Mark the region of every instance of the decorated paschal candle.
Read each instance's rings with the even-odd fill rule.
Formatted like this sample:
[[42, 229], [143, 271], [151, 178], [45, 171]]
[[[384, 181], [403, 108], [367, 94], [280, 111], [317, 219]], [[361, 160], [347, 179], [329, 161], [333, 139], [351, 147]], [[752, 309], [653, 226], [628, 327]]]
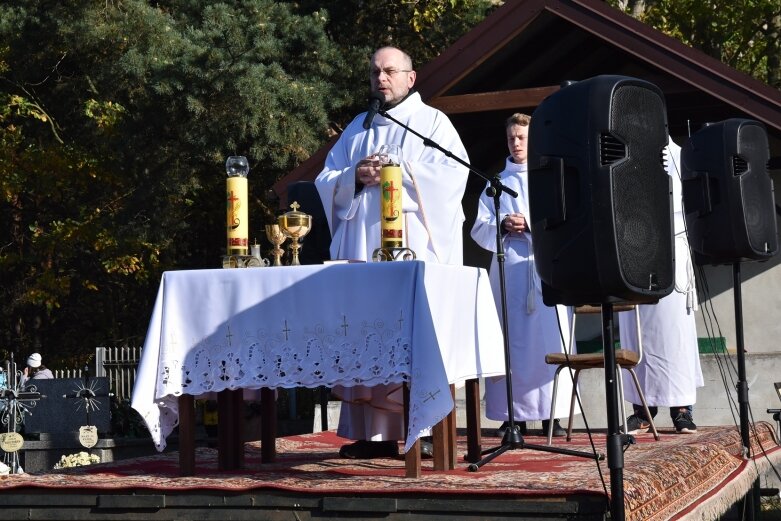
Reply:
[[242, 156], [229, 156], [226, 162], [226, 171], [228, 176], [226, 183], [227, 227], [227, 255], [247, 255], [249, 247], [248, 230], [248, 187], [247, 176], [249, 169], [246, 157]]
[[381, 248], [401, 248], [403, 244], [402, 184], [401, 151], [399, 145], [383, 145], [378, 154], [379, 160], [382, 166], [380, 171], [381, 203]]

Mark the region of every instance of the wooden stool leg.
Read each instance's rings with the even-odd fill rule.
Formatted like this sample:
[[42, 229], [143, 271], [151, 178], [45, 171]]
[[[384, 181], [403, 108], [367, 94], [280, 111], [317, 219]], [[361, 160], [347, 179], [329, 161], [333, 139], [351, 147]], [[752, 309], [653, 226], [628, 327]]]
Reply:
[[626, 426], [627, 424], [626, 406], [625, 399], [623, 384], [622, 369], [618, 363], [616, 366], [616, 380], [618, 391], [618, 396], [620, 408], [621, 417], [623, 421], [622, 425]]
[[481, 432], [480, 396], [479, 379], [468, 379], [465, 383], [466, 405], [467, 443], [467, 453], [464, 459], [470, 463], [478, 462], [481, 458], [482, 447]]
[[194, 399], [193, 395], [182, 394], [178, 399], [179, 433], [179, 458], [180, 474], [183, 476], [191, 476], [195, 474], [195, 422]]
[[577, 396], [577, 385], [579, 377], [580, 370], [575, 370], [573, 378], [573, 389], [571, 398], [570, 409], [570, 420], [568, 423], [568, 427], [567, 432], [566, 441], [571, 441], [571, 435], [572, 431], [573, 423], [572, 419], [574, 414], [574, 407]]
[[[547, 445], [552, 445], [552, 435], [554, 423], [554, 415], [558, 389], [558, 384], [560, 373], [566, 366], [563, 365], [559, 365], [555, 372], [554, 377], [552, 395], [550, 412], [547, 436]], [[572, 418], [572, 414], [570, 414], [568, 430], [571, 430]]]
[[651, 415], [643, 392], [639, 383], [639, 381], [633, 368], [627, 368], [634, 382], [643, 406], [646, 416], [649, 420], [654, 437], [657, 442], [660, 438], [655, 426], [655, 424]]

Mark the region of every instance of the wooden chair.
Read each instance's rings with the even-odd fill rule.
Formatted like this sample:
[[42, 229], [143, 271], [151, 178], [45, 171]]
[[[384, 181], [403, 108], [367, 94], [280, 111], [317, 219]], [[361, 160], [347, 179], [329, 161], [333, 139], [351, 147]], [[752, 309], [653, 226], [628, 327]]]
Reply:
[[[588, 369], [604, 369], [604, 353], [577, 354], [576, 353], [550, 353], [546, 355], [545, 360], [547, 364], [558, 366], [555, 373], [553, 391], [547, 437], [547, 444], [551, 446], [554, 421], [554, 411], [557, 395], [559, 374], [563, 369], [574, 370], [572, 393], [566, 440], [570, 441], [571, 437], [578, 379], [581, 371]], [[659, 436], [634, 369], [640, 362], [642, 358], [642, 337], [640, 323], [639, 308], [635, 305], [614, 305], [614, 312], [634, 310], [636, 322], [638, 352], [625, 349], [615, 350], [616, 368], [616, 378], [618, 386], [619, 401], [624, 427], [627, 423], [621, 369], [628, 371], [632, 378], [641, 401], [646, 416], [649, 420], [655, 439], [659, 441]], [[575, 308], [570, 335], [569, 346], [575, 346], [575, 327], [578, 314], [601, 314], [601, 306], [579, 306]]]

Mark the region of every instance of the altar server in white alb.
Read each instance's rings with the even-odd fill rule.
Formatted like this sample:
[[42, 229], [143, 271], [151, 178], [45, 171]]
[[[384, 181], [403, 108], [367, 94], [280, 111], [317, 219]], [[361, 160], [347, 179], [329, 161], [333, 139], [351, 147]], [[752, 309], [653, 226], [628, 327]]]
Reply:
[[[493, 198], [484, 192], [480, 197], [477, 216], [470, 235], [479, 246], [494, 253], [489, 272], [497, 308], [501, 316], [501, 299], [496, 251], [496, 231], [497, 223], [501, 228], [503, 248], [505, 252], [505, 268], [513, 400], [514, 421], [519, 422], [521, 433], [525, 432], [525, 421], [543, 420], [543, 434], [548, 432], [555, 367], [545, 363], [545, 354], [564, 352], [563, 338], [569, 340], [570, 314], [565, 306], [547, 307], [542, 300], [541, 284], [535, 268], [531, 232], [529, 228], [529, 200], [527, 158], [530, 117], [525, 114], [513, 114], [505, 123], [507, 143], [510, 154], [500, 178], [502, 183], [519, 194], [516, 199], [504, 192], [500, 199], [500, 214], [497, 220]], [[486, 418], [505, 421], [497, 434], [501, 436], [507, 427], [508, 413], [506, 378], [485, 379]], [[569, 403], [572, 390], [572, 378], [563, 371], [560, 375], [554, 417], [569, 415]], [[554, 436], [567, 435], [556, 418], [553, 428]]]
[[[673, 292], [653, 305], [640, 305], [640, 326], [642, 334], [643, 357], [636, 370], [637, 375], [652, 416], [656, 415], [659, 406], [669, 407], [672, 422], [677, 432], [683, 434], [696, 432], [696, 426], [693, 420], [693, 405], [696, 400], [696, 388], [704, 386], [700, 363], [695, 320], [697, 301], [695, 279], [688, 239], [686, 233], [682, 199], [680, 163], [680, 147], [670, 139], [665, 151], [667, 172], [672, 178], [673, 193], [675, 265], [675, 287]], [[622, 347], [637, 350], [636, 323], [632, 312], [619, 313], [620, 342]], [[627, 419], [627, 432], [631, 434], [648, 432], [650, 425], [641, 406], [634, 405], [634, 414]], [[634, 404], [641, 403], [634, 386], [625, 376], [624, 388], [626, 399]]]
[[[327, 156], [324, 169], [315, 179], [332, 235], [331, 259], [369, 260], [380, 245], [380, 165], [376, 154], [382, 144], [401, 145], [403, 181], [402, 192], [404, 246], [414, 250], [418, 260], [460, 265], [463, 261], [462, 231], [464, 216], [461, 204], [468, 176], [468, 169], [435, 148], [426, 146], [422, 139], [379, 113], [372, 117], [362, 112], [349, 124]], [[393, 47], [382, 47], [372, 55], [369, 70], [371, 90], [381, 98], [389, 115], [466, 162], [468, 158], [464, 147], [450, 120], [441, 112], [425, 104], [413, 88], [416, 78], [411, 58], [401, 50]], [[388, 457], [398, 454], [397, 440], [405, 439], [401, 386], [377, 386], [371, 388], [359, 387], [334, 389], [343, 400], [338, 431], [340, 436], [359, 441], [342, 447], [340, 454], [348, 458]], [[430, 455], [430, 444], [423, 443], [423, 456]]]

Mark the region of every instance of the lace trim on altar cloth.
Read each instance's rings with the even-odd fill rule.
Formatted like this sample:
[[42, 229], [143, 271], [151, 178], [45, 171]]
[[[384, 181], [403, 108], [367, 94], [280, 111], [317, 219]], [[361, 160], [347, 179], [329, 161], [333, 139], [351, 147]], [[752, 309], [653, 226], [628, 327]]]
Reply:
[[[287, 326], [280, 332], [272, 332], [263, 328], [250, 332], [232, 333], [228, 325], [221, 343], [204, 341], [189, 351], [185, 360], [167, 359], [159, 379], [163, 387], [157, 390], [160, 396], [186, 394], [198, 395], [207, 392], [229, 389], [269, 387], [310, 387], [340, 385], [372, 385], [401, 382], [408, 379], [411, 361], [410, 338], [400, 335], [398, 327], [388, 328], [381, 319], [371, 323], [363, 323], [355, 334], [346, 335], [347, 323], [340, 332], [330, 332], [320, 325], [302, 331], [303, 338], [293, 338]], [[345, 381], [345, 375], [350, 375], [350, 379]]]
[[[274, 327], [264, 322], [254, 329], [245, 322], [228, 322], [219, 326], [212, 334], [194, 344], [179, 337], [167, 337], [161, 346], [161, 361], [156, 392], [156, 411], [149, 414], [159, 414], [159, 431], [155, 427], [152, 437], [159, 451], [165, 447], [165, 439], [178, 423], [178, 396], [185, 394], [197, 396], [229, 389], [283, 388], [333, 386], [338, 385], [346, 387], [410, 383], [409, 435], [405, 449], [453, 408], [446, 374], [436, 345], [416, 350], [414, 368], [412, 360], [412, 325], [400, 309], [396, 319], [383, 318], [352, 323], [344, 314], [335, 326], [325, 327], [322, 322], [306, 325], [286, 319]], [[147, 424], [156, 426], [158, 422], [146, 417]]]

